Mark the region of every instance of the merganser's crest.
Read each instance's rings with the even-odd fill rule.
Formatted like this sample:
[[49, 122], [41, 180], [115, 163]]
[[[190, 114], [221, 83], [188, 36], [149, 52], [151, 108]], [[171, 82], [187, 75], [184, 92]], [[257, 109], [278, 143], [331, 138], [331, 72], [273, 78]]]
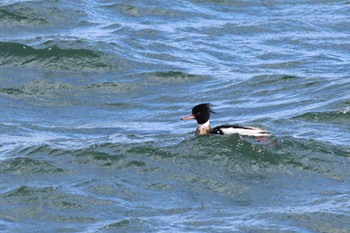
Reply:
[[262, 137], [267, 136], [271, 136], [270, 133], [262, 129], [254, 127], [250, 127], [235, 125], [224, 125], [218, 126], [212, 129], [209, 122], [210, 113], [216, 113], [211, 109], [211, 105], [207, 103], [199, 104], [192, 108], [192, 115], [180, 119], [185, 120], [196, 119], [198, 126], [196, 132], [197, 135], [210, 134], [236, 134], [248, 136]]

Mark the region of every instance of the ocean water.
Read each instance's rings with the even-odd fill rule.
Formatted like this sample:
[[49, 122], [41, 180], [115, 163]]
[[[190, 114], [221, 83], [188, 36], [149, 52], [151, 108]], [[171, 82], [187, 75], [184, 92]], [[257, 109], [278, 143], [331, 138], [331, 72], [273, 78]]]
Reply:
[[[264, 232], [343, 233], [350, 232], [350, 2], [346, 0], [182, 0], [175, 1], [60, 0], [1, 0], [0, 8], [0, 232]], [[228, 136], [195, 136], [196, 121], [180, 121], [181, 117], [189, 115], [193, 106], [200, 103], [212, 103], [216, 112], [211, 119], [212, 126], [228, 123], [261, 127], [274, 133], [270, 141], [262, 142], [250, 137]]]

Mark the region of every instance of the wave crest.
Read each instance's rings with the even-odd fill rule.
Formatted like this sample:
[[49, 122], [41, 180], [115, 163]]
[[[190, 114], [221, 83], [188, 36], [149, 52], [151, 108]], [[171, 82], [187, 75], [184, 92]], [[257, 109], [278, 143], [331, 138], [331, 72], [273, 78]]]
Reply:
[[0, 42], [0, 66], [13, 66], [44, 67], [55, 70], [70, 70], [97, 71], [112, 70], [113, 68], [105, 59], [102, 53], [85, 49], [76, 49], [62, 48], [55, 46], [39, 49], [23, 44], [7, 42]]

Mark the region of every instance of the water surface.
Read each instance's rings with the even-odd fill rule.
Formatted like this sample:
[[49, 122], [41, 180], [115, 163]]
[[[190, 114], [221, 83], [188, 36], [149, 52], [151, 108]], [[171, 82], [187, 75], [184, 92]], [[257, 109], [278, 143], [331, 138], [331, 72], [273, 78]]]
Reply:
[[[350, 5], [348, 1], [299, 1], [277, 0], [265, 1], [249, 0], [146, 2], [139, 1], [91, 0], [76, 1], [8, 0], [0, 2], [0, 177], [0, 231], [5, 232], [130, 232], [346, 232], [350, 230], [350, 136], [350, 81], [349, 77], [350, 47], [349, 21]], [[230, 136], [194, 136], [196, 122], [181, 122], [180, 118], [189, 114], [194, 104], [211, 102], [216, 112], [211, 119], [212, 126], [228, 123], [262, 127], [272, 132], [271, 142], [260, 142], [248, 137]]]

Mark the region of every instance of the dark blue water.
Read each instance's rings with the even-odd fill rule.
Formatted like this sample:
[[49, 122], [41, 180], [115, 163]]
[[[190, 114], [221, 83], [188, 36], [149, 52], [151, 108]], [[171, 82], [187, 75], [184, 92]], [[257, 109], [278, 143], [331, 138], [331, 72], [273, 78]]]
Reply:
[[[0, 7], [0, 232], [306, 232], [350, 232], [350, 84], [349, 67], [350, 59], [350, 3], [346, 1], [231, 0], [151, 1], [84, 0], [80, 1], [2, 0]], [[258, 141], [254, 138], [236, 136], [195, 136], [196, 121], [182, 122], [179, 118], [189, 115], [194, 104], [210, 102], [216, 111], [211, 120], [212, 126], [228, 123], [261, 127], [273, 133], [271, 142]]]

